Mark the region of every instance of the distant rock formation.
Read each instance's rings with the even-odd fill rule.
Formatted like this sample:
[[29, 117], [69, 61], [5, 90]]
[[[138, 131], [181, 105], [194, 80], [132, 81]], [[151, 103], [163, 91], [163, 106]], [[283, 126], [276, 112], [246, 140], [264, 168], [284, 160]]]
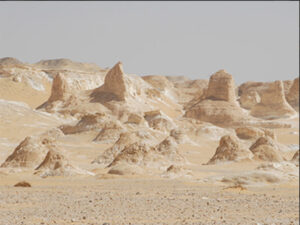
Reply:
[[219, 145], [214, 155], [209, 161], [207, 164], [215, 164], [219, 162], [237, 161], [245, 159], [251, 159], [253, 155], [252, 154], [249, 150], [241, 146], [241, 144], [237, 137], [236, 137], [232, 135], [224, 135], [220, 140]]
[[291, 106], [296, 110], [299, 111], [299, 78], [295, 78], [297, 79], [294, 79], [293, 83], [286, 96], [286, 99]]
[[125, 99], [128, 95], [128, 88], [126, 84], [124, 71], [123, 70], [123, 66], [121, 62], [119, 62], [112, 68], [111, 68], [105, 77], [104, 84], [100, 87], [96, 89], [95, 89], [94, 93], [99, 95], [99, 97], [106, 98], [106, 100], [109, 100], [124, 101]]
[[67, 59], [61, 58], [63, 59], [59, 59], [41, 60], [33, 65], [41, 69], [48, 70], [75, 70], [80, 71], [95, 72], [103, 70], [98, 66], [96, 64], [90, 63], [85, 63], [75, 62], [69, 59]]
[[236, 102], [235, 89], [234, 81], [232, 75], [228, 74], [225, 70], [220, 70], [210, 77], [209, 82], [208, 89], [206, 95], [206, 99], [215, 100], [222, 100], [228, 102], [234, 103]]
[[242, 122], [246, 122], [249, 118], [247, 114], [240, 108], [236, 100], [235, 93], [234, 82], [232, 76], [223, 70], [219, 70], [216, 74], [212, 75], [209, 81], [209, 86], [205, 96], [198, 102], [192, 105], [186, 109], [185, 117], [198, 119], [199, 120], [212, 123], [218, 126], [236, 126]]
[[8, 57], [4, 57], [6, 58], [1, 58], [0, 61], [0, 65], [6, 66], [19, 65], [23, 65], [23, 63], [17, 59], [16, 58]]
[[274, 81], [276, 82], [269, 83], [266, 89], [264, 89], [261, 93], [261, 99], [260, 103], [256, 104], [251, 110], [251, 115], [257, 117], [265, 119], [269, 119], [284, 118], [296, 115], [295, 111], [287, 102], [284, 95], [284, 90], [282, 81]]

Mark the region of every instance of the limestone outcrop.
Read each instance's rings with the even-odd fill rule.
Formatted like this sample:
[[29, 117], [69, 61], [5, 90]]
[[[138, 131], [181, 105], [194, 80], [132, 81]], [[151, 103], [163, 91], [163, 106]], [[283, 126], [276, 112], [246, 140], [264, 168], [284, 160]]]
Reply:
[[244, 122], [248, 120], [248, 116], [239, 106], [236, 100], [234, 82], [232, 76], [223, 70], [222, 70], [211, 76], [206, 94], [200, 101], [192, 105], [186, 109], [185, 117], [198, 119], [199, 120], [212, 123], [218, 126], [236, 126], [243, 121]]
[[265, 119], [269, 119], [284, 118], [296, 115], [296, 112], [287, 102], [284, 95], [284, 90], [282, 81], [274, 81], [276, 82], [269, 83], [267, 87], [261, 93], [261, 99], [260, 103], [256, 104], [251, 110], [251, 114], [252, 116], [261, 118]]
[[299, 78], [295, 78], [297, 79], [294, 79], [293, 83], [286, 96], [286, 99], [291, 106], [296, 110], [299, 111]]
[[253, 155], [249, 150], [243, 147], [237, 137], [236, 137], [232, 135], [224, 135], [220, 140], [219, 145], [214, 155], [209, 161], [207, 164], [215, 164], [219, 162], [237, 161], [245, 159], [250, 159], [254, 156]]

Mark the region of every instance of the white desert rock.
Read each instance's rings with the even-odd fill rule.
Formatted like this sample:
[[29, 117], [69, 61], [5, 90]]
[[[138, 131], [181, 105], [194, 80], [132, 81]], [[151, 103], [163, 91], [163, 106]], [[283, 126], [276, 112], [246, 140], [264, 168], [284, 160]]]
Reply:
[[207, 164], [215, 164], [219, 162], [237, 161], [245, 159], [250, 159], [254, 156], [253, 155], [250, 151], [242, 146], [237, 137], [236, 137], [232, 135], [224, 135], [220, 140], [219, 145], [214, 155], [209, 161]]
[[223, 70], [216, 72], [216, 74], [212, 75], [209, 81], [209, 86], [205, 98], [201, 100], [197, 103], [192, 105], [190, 108], [186, 109], [185, 116], [189, 118], [194, 118], [203, 121], [212, 123], [219, 126], [230, 126], [237, 125], [246, 120], [249, 119], [247, 115], [238, 105], [236, 100], [234, 82], [232, 76]]
[[293, 83], [286, 96], [286, 99], [291, 106], [298, 111], [299, 111], [299, 78], [295, 78], [297, 79], [294, 79]]
[[256, 104], [251, 110], [251, 115], [257, 117], [265, 119], [267, 119], [284, 118], [296, 115], [297, 114], [296, 112], [287, 102], [284, 95], [284, 90], [282, 81], [274, 81], [276, 82], [269, 83], [266, 89], [263, 90], [261, 94], [261, 99], [260, 103]]

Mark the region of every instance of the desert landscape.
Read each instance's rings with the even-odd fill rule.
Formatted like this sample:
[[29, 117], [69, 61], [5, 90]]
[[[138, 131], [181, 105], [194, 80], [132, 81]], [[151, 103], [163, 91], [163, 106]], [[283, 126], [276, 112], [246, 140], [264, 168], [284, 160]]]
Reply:
[[294, 80], [275, 80], [271, 82], [256, 82], [250, 80], [239, 85], [234, 82], [234, 75], [222, 68], [218, 71], [212, 71], [209, 79], [200, 78], [192, 80], [184, 76], [177, 76], [126, 74], [126, 66], [119, 62], [104, 69], [95, 64], [76, 62], [69, 59], [42, 60], [32, 64], [22, 62], [15, 58], [8, 57], [0, 59], [0, 224], [88, 224], [92, 225], [147, 224], [256, 224], [299, 224], [299, 79], [296, 74]]

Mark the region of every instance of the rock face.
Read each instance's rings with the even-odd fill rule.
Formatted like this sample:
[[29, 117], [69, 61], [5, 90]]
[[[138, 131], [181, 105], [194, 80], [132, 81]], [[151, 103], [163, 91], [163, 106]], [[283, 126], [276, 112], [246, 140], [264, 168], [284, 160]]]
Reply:
[[97, 93], [108, 100], [124, 101], [126, 96], [128, 95], [127, 90], [128, 89], [125, 80], [125, 75], [123, 70], [123, 66], [121, 62], [119, 62], [112, 68], [111, 68], [105, 77], [104, 84], [100, 87], [96, 89], [94, 93], [96, 94]]
[[42, 161], [46, 154], [49, 149], [54, 148], [55, 148], [55, 145], [53, 141], [46, 138], [42, 138], [33, 136], [29, 136], [24, 139], [17, 147], [12, 154], [8, 156], [8, 157], [5, 161], [1, 166], [2, 167], [16, 167], [33, 168], [35, 167]]
[[261, 94], [261, 101], [260, 103], [255, 105], [251, 110], [251, 115], [257, 117], [265, 119], [285, 118], [287, 117], [296, 115], [296, 112], [287, 102], [284, 95], [284, 90], [282, 81], [274, 81], [276, 82], [269, 83], [267, 87]]
[[48, 101], [49, 102], [53, 102], [59, 100], [65, 100], [65, 99], [69, 92], [69, 89], [67, 81], [65, 79], [64, 75], [59, 73], [54, 79], [53, 82], [52, 86], [51, 95]]
[[231, 135], [224, 135], [220, 140], [219, 145], [214, 155], [209, 161], [207, 164], [216, 164], [217, 162], [236, 161], [244, 159], [248, 159], [252, 158], [252, 154], [249, 150], [242, 147], [239, 141], [235, 136]]
[[229, 74], [224, 70], [220, 70], [210, 77], [209, 82], [208, 88], [206, 96], [206, 99], [217, 100], [222, 100], [228, 102], [235, 102], [235, 88], [234, 81], [232, 77], [233, 76]]
[[246, 109], [250, 109], [260, 102], [261, 99], [260, 98], [259, 93], [258, 95], [257, 91], [252, 90], [250, 91], [245, 93], [241, 95], [239, 101], [241, 106]]
[[223, 70], [220, 70], [216, 74], [212, 75], [209, 81], [208, 89], [204, 98], [201, 98], [199, 102], [193, 104], [188, 108], [186, 110], [185, 117], [198, 119], [199, 120], [212, 123], [218, 126], [235, 126], [239, 124], [243, 121], [244, 122], [249, 118], [238, 105], [237, 100], [236, 102], [234, 83], [232, 76], [228, 74]]
[[78, 168], [77, 168], [70, 164], [68, 160], [60, 151], [51, 149], [52, 150], [49, 150], [46, 156], [39, 166], [35, 169], [37, 171], [33, 174], [37, 174], [42, 177], [55, 176], [67, 176], [79, 174], [87, 174], [91, 175], [93, 174]]
[[296, 78], [293, 82], [293, 83], [290, 89], [289, 90], [288, 94], [286, 95], [286, 99], [291, 106], [296, 110], [299, 111], [299, 78]]
[[43, 161], [41, 163], [36, 169], [37, 170], [44, 170], [46, 169], [55, 170], [63, 168], [69, 166], [69, 164], [65, 157], [60, 153], [59, 152], [54, 150], [49, 150], [47, 154]]

